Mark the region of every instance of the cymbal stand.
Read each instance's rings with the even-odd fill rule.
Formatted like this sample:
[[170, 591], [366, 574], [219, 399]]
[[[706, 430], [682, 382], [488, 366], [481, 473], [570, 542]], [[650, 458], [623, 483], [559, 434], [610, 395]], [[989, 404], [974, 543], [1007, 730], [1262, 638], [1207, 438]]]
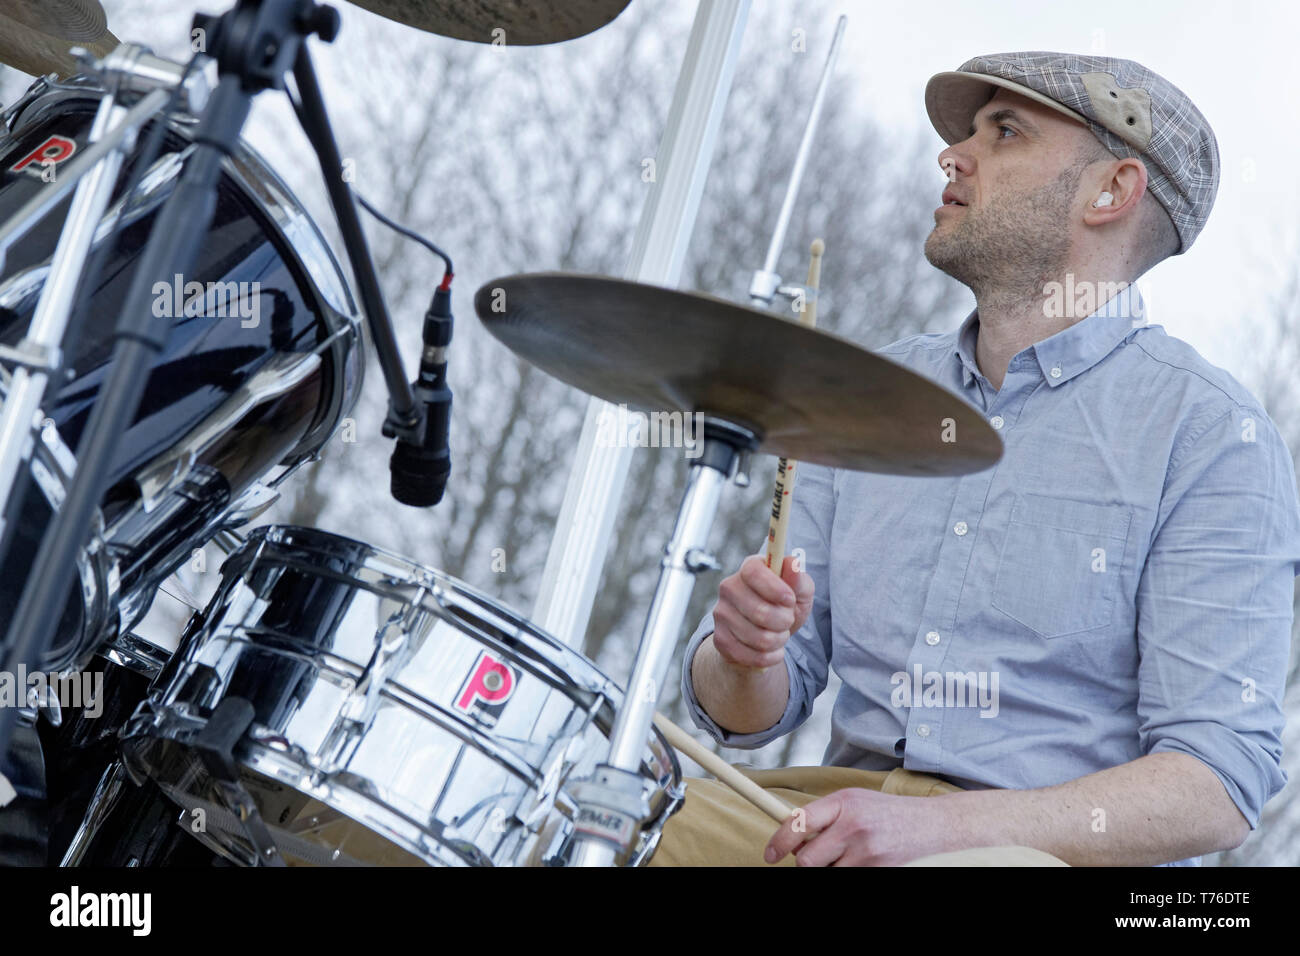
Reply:
[[838, 19], [831, 45], [804, 131], [775, 229], [770, 242], [763, 268], [753, 273], [749, 290], [751, 304], [757, 307], [770, 307], [776, 294], [793, 297], [804, 291], [803, 286], [783, 286], [780, 275], [775, 271], [793, 209], [820, 120], [829, 81], [834, 69], [847, 20], [842, 14]]
[[670, 540], [665, 548], [658, 581], [636, 654], [633, 672], [612, 730], [609, 756], [589, 778], [575, 783], [573, 790], [578, 806], [575, 833], [574, 865], [610, 866], [629, 852], [643, 822], [650, 814], [640, 767], [651, 731], [659, 689], [663, 686], [684, 620], [697, 573], [719, 568], [717, 560], [707, 549], [707, 538], [718, 508], [723, 486], [734, 476], [740, 455], [757, 447], [762, 437], [745, 426], [706, 416], [702, 453], [691, 461], [689, 475]]

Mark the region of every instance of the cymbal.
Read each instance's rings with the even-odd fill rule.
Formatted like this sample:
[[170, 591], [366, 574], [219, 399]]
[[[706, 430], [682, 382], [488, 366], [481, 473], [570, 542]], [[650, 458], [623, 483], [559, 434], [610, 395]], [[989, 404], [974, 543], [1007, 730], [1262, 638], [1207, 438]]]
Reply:
[[840, 468], [898, 475], [957, 475], [981, 470], [996, 463], [1003, 453], [1000, 438], [971, 405], [924, 377], [833, 334], [719, 298], [605, 277], [555, 273], [506, 276], [484, 284], [475, 295], [475, 309], [489, 332], [518, 355], [558, 379], [613, 404], [644, 412], [700, 412], [751, 428], [761, 435], [760, 451]]
[[120, 42], [108, 31], [104, 10], [97, 0], [0, 0], [0, 61], [25, 73], [38, 76], [53, 72], [65, 78], [79, 71], [76, 62], [67, 50], [74, 46], [85, 47], [101, 59], [118, 46]]
[[[631, 0], [351, 0], [357, 5], [392, 20], [430, 32], [462, 40], [491, 43], [498, 37], [507, 46], [549, 44], [579, 37], [599, 29], [617, 17]], [[504, 30], [504, 34], [493, 34], [496, 29]]]

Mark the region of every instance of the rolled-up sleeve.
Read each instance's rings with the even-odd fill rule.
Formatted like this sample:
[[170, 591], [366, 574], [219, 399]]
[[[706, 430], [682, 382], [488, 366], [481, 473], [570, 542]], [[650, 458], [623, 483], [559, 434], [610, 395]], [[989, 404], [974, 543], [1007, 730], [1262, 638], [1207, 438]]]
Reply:
[[831, 652], [831, 621], [829, 585], [830, 534], [834, 508], [833, 470], [801, 462], [798, 467], [787, 545], [790, 554], [802, 552], [805, 571], [812, 577], [815, 587], [813, 608], [802, 627], [792, 635], [786, 646], [785, 661], [789, 678], [789, 695], [782, 717], [771, 727], [762, 731], [744, 734], [730, 732], [719, 726], [704, 710], [695, 694], [691, 677], [693, 658], [700, 645], [713, 631], [712, 611], [704, 617], [690, 639], [683, 658], [682, 695], [689, 713], [696, 724], [724, 746], [743, 749], [757, 749], [793, 731], [805, 722], [812, 713], [814, 701], [827, 685]]
[[1300, 511], [1291, 456], [1273, 424], [1261, 410], [1235, 406], [1190, 429], [1171, 458], [1156, 531], [1138, 589], [1138, 619], [1140, 744], [1144, 753], [1181, 752], [1198, 758], [1213, 770], [1253, 830], [1265, 804], [1288, 780], [1281, 766], [1284, 692], [1293, 617], [1294, 578], [1300, 567]]

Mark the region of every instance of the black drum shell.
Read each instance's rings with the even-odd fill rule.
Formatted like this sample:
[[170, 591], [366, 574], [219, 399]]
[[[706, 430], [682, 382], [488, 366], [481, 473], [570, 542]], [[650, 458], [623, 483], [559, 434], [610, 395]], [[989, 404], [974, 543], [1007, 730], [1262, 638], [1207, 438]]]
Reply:
[[[101, 555], [84, 568], [64, 610], [59, 643], [44, 663], [62, 668], [126, 625], [115, 612], [124, 603], [146, 608], [150, 590], [212, 535], [238, 496], [279, 466], [289, 469], [314, 456], [357, 401], [363, 366], [355, 307], [335, 260], [288, 190], [250, 150], [229, 159], [219, 185], [214, 218], [193, 267], [180, 281], [183, 305], [185, 284], [259, 291], [256, 316], [203, 307], [173, 317], [165, 349], [153, 365], [136, 417], [127, 429], [111, 467], [101, 514], [109, 533]], [[67, 376], [43, 412], [63, 446], [74, 451], [108, 370], [114, 325], [159, 211], [175, 183], [175, 175], [152, 177], [143, 213], [97, 243], [90, 261], [100, 258], [97, 275], [73, 317], [65, 356]], [[134, 476], [210, 417], [236, 390], [278, 353], [320, 353], [321, 366], [286, 394], [253, 409], [207, 450], [188, 479], [158, 506], [143, 510]], [[96, 91], [70, 84], [38, 96], [9, 118], [10, 132], [0, 139], [0, 222], [47, 184], [37, 175], [11, 168], [53, 134], [84, 147], [98, 101]], [[71, 200], [63, 200], [10, 249], [0, 270], [0, 343], [15, 347], [26, 333], [41, 289], [40, 270], [49, 263]], [[51, 494], [26, 481], [26, 495], [0, 575], [0, 635], [4, 634], [51, 513]], [[176, 119], [169, 124], [163, 152], [173, 156], [187, 150], [192, 125]], [[313, 241], [310, 270], [300, 253], [305, 224]], [[174, 309], [175, 298], [157, 290], [154, 309]], [[297, 229], [292, 242], [282, 226], [290, 216]], [[129, 175], [136, 155], [128, 157], [117, 191]]]

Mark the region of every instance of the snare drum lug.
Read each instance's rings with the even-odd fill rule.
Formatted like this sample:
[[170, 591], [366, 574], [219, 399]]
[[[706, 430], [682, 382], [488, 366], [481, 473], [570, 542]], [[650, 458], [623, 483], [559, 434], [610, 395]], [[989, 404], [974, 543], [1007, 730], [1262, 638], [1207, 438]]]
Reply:
[[249, 701], [239, 697], [226, 697], [217, 707], [192, 744], [207, 768], [217, 779], [232, 783], [238, 782], [238, 766], [232, 751], [252, 723], [255, 713], [253, 706]]

